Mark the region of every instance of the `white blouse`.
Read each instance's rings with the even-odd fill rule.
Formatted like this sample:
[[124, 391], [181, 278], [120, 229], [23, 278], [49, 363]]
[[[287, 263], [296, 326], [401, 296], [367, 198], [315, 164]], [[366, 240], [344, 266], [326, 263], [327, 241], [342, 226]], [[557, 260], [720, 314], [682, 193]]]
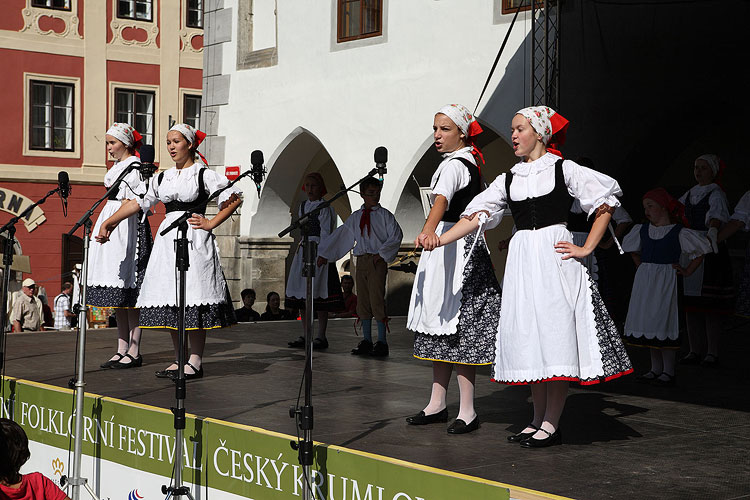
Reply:
[[[145, 183], [142, 179], [139, 171], [135, 169], [126, 175], [119, 187], [117, 195], [117, 200], [130, 199], [134, 199], [138, 196], [146, 194], [146, 187]], [[108, 189], [112, 186], [122, 173], [126, 169], [133, 163], [139, 161], [139, 157], [131, 156], [123, 160], [114, 164], [107, 172], [104, 177], [104, 186]]]
[[476, 163], [471, 153], [472, 147], [466, 147], [443, 155], [443, 159], [433, 175], [430, 183], [431, 189], [430, 202], [433, 206], [437, 195], [442, 195], [447, 199], [449, 208], [452, 197], [456, 192], [468, 186], [470, 182], [471, 178], [470, 174], [464, 163], [457, 159], [460, 157], [469, 160], [472, 164]]
[[[196, 200], [199, 194], [198, 174], [201, 168], [206, 168], [203, 178], [206, 192], [210, 194], [217, 190], [226, 187], [230, 181], [225, 177], [208, 168], [202, 162], [197, 162], [191, 166], [183, 169], [171, 168], [163, 172], [163, 178], [158, 181], [159, 174], [151, 181], [149, 189], [144, 198], [136, 198], [141, 208], [144, 212], [160, 202], [165, 203], [173, 201], [188, 202]], [[241, 196], [242, 192], [236, 184], [223, 192], [215, 199], [220, 209], [233, 193]]]
[[729, 204], [725, 193], [717, 184], [713, 183], [706, 185], [695, 185], [678, 199], [681, 203], [686, 204], [689, 195], [692, 206], [698, 203], [710, 192], [709, 203], [709, 209], [706, 215], [705, 221], [705, 225], [708, 226], [711, 219], [717, 219], [724, 223], [729, 221]]
[[[681, 248], [682, 254], [686, 254], [691, 260], [713, 251], [710, 242], [702, 232], [693, 230], [684, 227], [679, 234], [679, 243]], [[642, 248], [640, 233], [642, 224], [636, 224], [623, 240], [622, 247], [625, 252], [640, 252]], [[656, 240], [664, 238], [675, 225], [656, 226], [649, 224], [648, 234], [650, 238]]]
[[735, 212], [732, 214], [731, 219], [740, 221], [744, 223], [743, 231], [750, 231], [750, 190], [743, 195], [743, 196], [737, 204], [735, 208]]
[[[616, 180], [604, 174], [577, 164], [569, 160], [563, 160], [563, 174], [568, 193], [579, 201], [581, 209], [590, 216], [603, 203], [615, 208], [621, 205], [617, 197], [623, 194]], [[531, 162], [522, 162], [515, 165], [511, 170], [513, 177], [511, 184], [511, 200], [517, 201], [544, 196], [553, 190], [555, 183], [555, 164], [559, 157], [551, 153], [547, 153], [538, 159]], [[500, 174], [487, 189], [475, 197], [469, 204], [462, 215], [469, 216], [481, 211], [487, 211], [490, 218], [487, 228], [495, 227], [499, 222], [504, 210], [508, 205], [505, 183], [506, 174]]]
[[393, 214], [379, 205], [373, 206], [370, 216], [370, 230], [360, 228], [360, 222], [363, 212], [364, 204], [361, 209], [356, 211], [348, 218], [344, 224], [332, 232], [331, 237], [323, 239], [318, 250], [319, 255], [331, 261], [336, 261], [341, 258], [354, 247], [353, 255], [357, 256], [368, 254], [379, 254], [387, 264], [395, 259], [402, 241], [403, 233]]

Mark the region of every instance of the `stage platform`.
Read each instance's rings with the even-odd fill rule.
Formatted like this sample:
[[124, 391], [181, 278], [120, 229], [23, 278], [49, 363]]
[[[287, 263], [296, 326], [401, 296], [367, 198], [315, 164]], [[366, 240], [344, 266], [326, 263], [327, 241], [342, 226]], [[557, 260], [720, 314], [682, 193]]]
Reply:
[[[666, 388], [637, 384], [632, 376], [589, 388], [572, 387], [562, 422], [563, 445], [547, 449], [524, 449], [506, 442], [506, 436], [521, 429], [532, 415], [528, 387], [499, 385], [489, 381], [489, 367], [479, 369], [476, 400], [481, 426], [474, 434], [449, 436], [444, 424], [416, 427], [407, 425], [403, 418], [422, 409], [430, 394], [431, 364], [412, 358], [412, 335], [406, 330], [404, 317], [391, 321], [390, 357], [382, 359], [351, 356], [350, 351], [357, 343], [352, 320], [329, 321], [329, 349], [315, 352], [314, 375], [315, 440], [575, 499], [750, 499], [750, 399], [749, 392], [750, 322], [736, 318], [727, 320], [722, 346], [721, 364], [718, 368], [678, 367], [677, 387]], [[204, 364], [205, 378], [188, 382], [187, 412], [295, 435], [294, 421], [288, 418], [288, 409], [297, 399], [304, 359], [303, 350], [287, 348], [287, 341], [301, 335], [300, 322], [246, 323], [209, 333]], [[170, 336], [162, 331], [144, 331], [142, 346], [144, 367], [126, 370], [101, 370], [98, 365], [114, 353], [115, 330], [89, 330], [86, 354], [86, 392], [164, 408], [174, 405], [174, 388], [170, 381], [154, 378], [154, 371], [166, 367], [174, 356]], [[63, 387], [74, 374], [76, 335], [71, 332], [9, 334], [7, 344], [6, 375]], [[648, 352], [630, 349], [638, 373], [648, 368]], [[449, 393], [449, 415], [457, 415], [458, 393], [454, 378]], [[524, 498], [523, 489], [510, 490], [512, 498]]]

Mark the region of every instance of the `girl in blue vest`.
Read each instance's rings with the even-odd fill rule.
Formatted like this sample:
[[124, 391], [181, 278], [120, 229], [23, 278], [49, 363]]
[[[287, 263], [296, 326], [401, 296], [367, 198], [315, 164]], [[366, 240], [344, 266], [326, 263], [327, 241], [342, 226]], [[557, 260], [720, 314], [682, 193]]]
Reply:
[[[318, 320], [318, 334], [313, 340], [313, 349], [326, 349], [329, 345], [326, 335], [328, 311], [341, 311], [344, 307], [340, 280], [334, 263], [327, 263], [320, 266], [315, 265], [315, 276], [313, 282], [313, 308]], [[304, 261], [303, 249], [301, 243], [294, 255], [285, 290], [285, 309], [300, 309], [304, 331], [306, 331], [307, 323], [305, 319], [306, 279], [303, 275]], [[327, 192], [324, 180], [320, 173], [312, 172], [305, 177], [302, 189], [308, 198], [299, 205], [298, 216], [311, 211], [323, 202], [323, 197]], [[336, 214], [332, 206], [328, 206], [310, 218], [309, 239], [319, 244], [329, 236], [336, 225]], [[291, 347], [305, 347], [305, 338], [301, 336], [287, 344]]]
[[[741, 230], [745, 232], [750, 231], [750, 191], [747, 191], [737, 204], [728, 224], [722, 230], [718, 238], [719, 244], [736, 233]], [[738, 316], [750, 317], [750, 243], [746, 247], [744, 268], [738, 291], [735, 312]]]
[[[690, 276], [703, 261], [703, 254], [711, 252], [710, 242], [700, 232], [684, 228], [684, 207], [663, 188], [657, 188], [646, 193], [643, 198], [644, 213], [649, 223], [636, 225], [623, 241], [623, 249], [631, 253], [637, 268], [625, 326], [625, 336], [631, 345], [650, 347], [651, 369], [635, 379], [644, 382], [651, 381], [660, 385], [674, 385], [676, 351], [680, 346], [680, 312], [678, 306], [681, 290], [680, 277]], [[679, 265], [681, 254], [686, 254], [690, 260], [686, 268]]]
[[723, 317], [733, 314], [733, 286], [731, 264], [726, 243], [718, 244], [718, 232], [729, 220], [730, 213], [727, 198], [719, 183], [724, 165], [716, 154], [707, 154], [696, 158], [694, 166], [694, 173], [696, 184], [678, 200], [685, 205], [685, 214], [690, 228], [700, 231], [711, 240], [713, 252], [705, 256], [704, 261], [693, 274], [684, 280], [686, 322], [690, 351], [680, 362], [684, 364], [701, 364], [705, 366], [714, 366], [718, 364], [719, 342]]

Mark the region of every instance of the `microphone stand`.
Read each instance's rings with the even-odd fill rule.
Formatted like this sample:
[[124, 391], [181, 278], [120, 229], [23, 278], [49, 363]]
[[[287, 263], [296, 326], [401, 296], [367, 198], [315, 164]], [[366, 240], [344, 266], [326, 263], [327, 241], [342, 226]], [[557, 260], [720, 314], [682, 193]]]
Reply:
[[69, 388], [74, 389], [75, 399], [75, 425], [73, 463], [71, 469], [71, 476], [61, 476], [61, 485], [70, 484], [72, 488], [71, 500], [80, 500], [80, 487], [83, 486], [94, 500], [100, 500], [85, 478], [81, 477], [81, 467], [83, 432], [84, 379], [85, 359], [85, 347], [87, 328], [87, 271], [92, 222], [91, 217], [102, 202], [108, 198], [112, 192], [117, 192], [123, 180], [131, 171], [139, 166], [141, 162], [133, 162], [129, 167], [125, 169], [103, 196], [93, 204], [91, 208], [85, 213], [67, 234], [72, 235], [77, 231], [79, 227], [83, 226], [83, 256], [80, 282], [81, 290], [79, 297], [79, 303], [74, 305], [74, 310], [78, 315], [78, 334], [77, 373], [75, 378], [69, 381]]
[[2, 302], [0, 305], [0, 374], [4, 374], [4, 369], [6, 338], [7, 334], [6, 325], [8, 317], [7, 304], [11, 268], [13, 260], [16, 225], [21, 219], [27, 217], [38, 206], [42, 204], [52, 195], [60, 191], [60, 186], [50, 191], [42, 198], [28, 207], [20, 214], [10, 219], [0, 230], [0, 234], [7, 231], [7, 237], [4, 244], [3, 257]]
[[303, 489], [303, 500], [313, 500], [314, 496], [311, 481], [311, 469], [314, 457], [312, 432], [314, 425], [312, 398], [312, 333], [314, 321], [313, 314], [313, 279], [315, 275], [317, 244], [309, 239], [309, 228], [312, 217], [331, 205], [333, 201], [341, 197], [368, 178], [384, 171], [385, 166], [373, 169], [365, 176], [347, 188], [345, 187], [328, 200], [325, 200], [316, 207], [305, 213], [277, 235], [283, 237], [295, 229], [299, 228], [303, 238], [303, 275], [306, 279], [305, 320], [306, 324], [305, 335], [305, 363], [303, 371], [304, 389], [304, 406], [293, 406], [289, 408], [289, 416], [298, 420], [298, 428], [303, 431], [303, 440], [290, 443], [292, 448], [298, 451], [298, 460], [303, 469], [303, 475], [307, 486]]
[[[162, 237], [176, 227], [179, 232], [175, 241], [176, 263], [176, 268], [178, 272], [178, 335], [177, 376], [174, 380], [176, 406], [171, 408], [174, 418], [173, 423], [175, 431], [174, 472], [174, 481], [172, 485], [162, 485], [161, 492], [166, 495], [166, 498], [186, 496], [191, 500], [195, 500], [188, 487], [184, 485], [182, 475], [183, 449], [183, 433], [186, 426], [186, 415], [184, 402], [186, 398], [186, 382], [184, 370], [185, 359], [185, 323], [186, 301], [186, 273], [189, 267], [189, 258], [187, 232], [187, 220], [191, 217], [193, 209], [198, 209], [198, 204], [191, 206], [160, 233]], [[252, 170], [248, 170], [232, 181], [225, 187], [217, 190], [207, 197], [206, 203], [214, 199], [242, 179], [252, 174]]]

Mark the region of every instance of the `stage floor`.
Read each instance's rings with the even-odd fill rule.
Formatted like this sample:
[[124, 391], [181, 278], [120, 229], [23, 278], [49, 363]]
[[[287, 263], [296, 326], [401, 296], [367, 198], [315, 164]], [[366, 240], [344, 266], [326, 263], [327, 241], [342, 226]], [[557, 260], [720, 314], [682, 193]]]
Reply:
[[[748, 395], [750, 343], [750, 322], [729, 318], [722, 341], [722, 355], [720, 368], [678, 367], [676, 388], [660, 388], [635, 383], [632, 375], [596, 387], [572, 387], [562, 421], [563, 445], [547, 449], [524, 449], [506, 442], [506, 436], [521, 429], [532, 415], [527, 386], [505, 386], [489, 382], [489, 367], [480, 368], [477, 378], [476, 405], [482, 427], [471, 435], [448, 436], [445, 423], [419, 427], [408, 426], [403, 418], [422, 409], [428, 400], [431, 381], [431, 364], [412, 358], [412, 335], [406, 330], [404, 317], [391, 321], [390, 357], [382, 359], [351, 356], [350, 351], [360, 339], [354, 335], [353, 320], [330, 320], [329, 326], [330, 349], [315, 353], [313, 403], [315, 410], [314, 440], [321, 441], [577, 499], [727, 499], [750, 498], [750, 399]], [[294, 422], [288, 416], [288, 409], [297, 399], [304, 359], [303, 350], [287, 348], [287, 341], [300, 335], [302, 328], [298, 322], [249, 323], [210, 332], [204, 360], [205, 378], [188, 382], [187, 412], [295, 435]], [[165, 368], [174, 357], [170, 336], [162, 331], [145, 331], [142, 346], [144, 367], [126, 370], [101, 370], [98, 366], [114, 352], [115, 330], [89, 330], [86, 353], [86, 392], [167, 408], [174, 404], [174, 384], [154, 377], [154, 371]], [[72, 332], [9, 334], [7, 342], [6, 375], [66, 387], [75, 365], [76, 336]], [[630, 348], [637, 374], [648, 369], [648, 352]], [[459, 401], [455, 378], [449, 390], [449, 415], [455, 418]]]

